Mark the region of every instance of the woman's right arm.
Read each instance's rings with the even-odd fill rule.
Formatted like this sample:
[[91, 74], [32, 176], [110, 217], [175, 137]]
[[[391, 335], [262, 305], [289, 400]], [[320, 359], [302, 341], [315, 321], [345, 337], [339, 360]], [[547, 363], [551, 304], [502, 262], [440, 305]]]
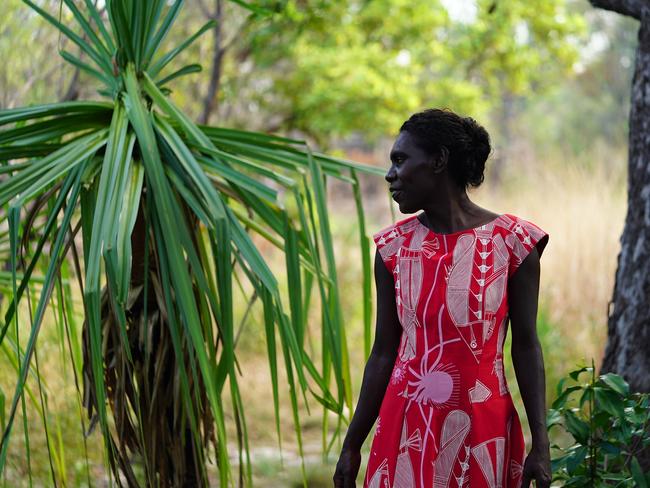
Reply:
[[374, 344], [365, 367], [358, 403], [343, 443], [341, 455], [338, 461], [334, 478], [335, 487], [340, 488], [354, 487], [361, 460], [360, 449], [377, 418], [397, 354], [402, 331], [397, 312], [395, 296], [394, 279], [378, 252], [376, 252], [374, 268], [377, 297], [377, 314]]

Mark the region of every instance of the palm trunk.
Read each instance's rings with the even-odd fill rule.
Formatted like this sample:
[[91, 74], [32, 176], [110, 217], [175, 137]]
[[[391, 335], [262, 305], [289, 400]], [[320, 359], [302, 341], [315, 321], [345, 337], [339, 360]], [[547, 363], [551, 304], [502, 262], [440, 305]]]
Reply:
[[[131, 239], [132, 247], [132, 273], [126, 313], [128, 326], [127, 337], [133, 361], [129, 361], [120, 334], [120, 326], [111, 310], [109, 291], [105, 288], [102, 293], [102, 320], [103, 328], [106, 395], [114, 415], [118, 461], [130, 487], [139, 485], [131, 468], [133, 462], [143, 462], [146, 479], [145, 486], [177, 487], [182, 486], [208, 486], [204, 460], [207, 443], [214, 440], [212, 428], [213, 423], [201, 379], [193, 382], [190, 353], [186, 344], [181, 344], [184, 367], [180, 364], [173, 343], [160, 278], [155, 244], [144, 211], [146, 201], [145, 190]], [[96, 406], [92, 373], [90, 366], [90, 345], [85, 322], [84, 324], [84, 402], [91, 418]], [[182, 393], [179, 375], [181, 366], [187, 370], [192, 401], [191, 406], [181, 404]], [[146, 260], [145, 237], [149, 231], [148, 252], [148, 276], [146, 304], [144, 289]], [[199, 439], [193, 437], [188, 408], [198, 421]], [[196, 219], [191, 228], [199, 230]], [[191, 212], [185, 211], [186, 217], [190, 218]]]

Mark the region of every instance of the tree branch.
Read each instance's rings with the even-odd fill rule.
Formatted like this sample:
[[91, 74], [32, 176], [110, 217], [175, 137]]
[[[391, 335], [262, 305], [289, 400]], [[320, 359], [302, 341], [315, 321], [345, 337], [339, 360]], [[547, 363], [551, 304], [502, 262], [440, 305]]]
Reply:
[[616, 12], [620, 14], [632, 17], [638, 20], [642, 19], [643, 10], [648, 7], [646, 0], [589, 0], [594, 7]]
[[210, 11], [208, 7], [205, 3], [205, 0], [198, 0], [198, 4], [200, 9], [205, 17], [210, 18], [212, 17], [212, 13]]
[[79, 99], [79, 82], [80, 68], [76, 67], [68, 88], [65, 93], [62, 97], [60, 101], [71, 101]]
[[216, 106], [216, 98], [220, 83], [221, 73], [221, 68], [224, 51], [222, 45], [223, 41], [222, 30], [223, 16], [221, 0], [215, 0], [215, 11], [211, 18], [217, 22], [214, 28], [213, 56], [211, 74], [208, 90], [204, 100], [204, 109], [200, 117], [201, 124], [207, 124], [211, 114]]

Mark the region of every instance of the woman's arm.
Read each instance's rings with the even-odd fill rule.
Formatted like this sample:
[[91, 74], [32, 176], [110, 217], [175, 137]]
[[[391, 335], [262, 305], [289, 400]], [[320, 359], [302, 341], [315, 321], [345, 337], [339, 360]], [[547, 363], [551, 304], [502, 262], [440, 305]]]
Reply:
[[545, 387], [545, 376], [542, 349], [536, 333], [536, 322], [538, 303], [540, 272], [540, 260], [537, 248], [533, 248], [508, 281], [508, 292], [509, 310], [512, 332], [512, 347], [511, 352], [517, 380], [527, 415], [532, 437], [532, 448], [524, 465], [522, 488], [528, 488], [531, 480], [536, 479], [538, 487], [549, 487], [551, 478], [549, 442], [546, 426]]
[[334, 477], [335, 487], [353, 486], [360, 466], [360, 450], [377, 417], [396, 358], [402, 331], [397, 312], [395, 296], [394, 279], [381, 258], [380, 254], [376, 251], [374, 268], [377, 298], [376, 327], [374, 343], [365, 368], [358, 403], [344, 440], [341, 453]]

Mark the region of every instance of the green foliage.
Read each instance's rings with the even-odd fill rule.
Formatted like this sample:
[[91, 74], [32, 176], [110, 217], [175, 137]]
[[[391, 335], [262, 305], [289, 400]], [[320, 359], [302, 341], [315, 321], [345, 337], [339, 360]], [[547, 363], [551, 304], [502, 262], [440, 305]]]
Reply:
[[245, 41], [251, 48], [256, 67], [256, 81], [267, 79], [268, 83], [258, 83], [256, 93], [251, 97], [263, 110], [283, 118], [277, 127], [284, 129], [298, 129], [322, 141], [360, 129], [367, 138], [395, 133], [406, 114], [428, 106], [445, 106], [483, 119], [504, 93], [526, 94], [533, 90], [541, 92], [566, 73], [577, 59], [576, 45], [569, 40], [584, 31], [584, 22], [580, 16], [568, 13], [564, 0], [547, 0], [502, 2], [478, 1], [475, 18], [453, 19], [440, 0], [388, 0], [333, 2], [289, 0], [285, 11], [262, 28], [251, 31]]
[[[234, 417], [241, 483], [251, 484], [252, 475], [246, 418], [239, 382], [240, 374], [236, 338], [244, 324], [236, 318], [238, 290], [250, 304], [262, 308], [278, 438], [280, 385], [277, 362], [283, 363], [299, 454], [303, 454], [299, 406], [310, 398], [323, 406], [323, 445], [332, 445], [352, 404], [351, 379], [331, 229], [328, 218], [326, 184], [331, 176], [350, 184], [358, 197], [358, 172], [381, 175], [378, 169], [313, 153], [302, 140], [196, 124], [166, 96], [166, 83], [195, 69], [193, 63], [174, 71], [170, 62], [211, 26], [209, 22], [175, 48], [163, 50], [164, 41], [183, 5], [184, 1], [149, 0], [107, 0], [108, 26], [93, 1], [85, 0], [83, 10], [72, 0], [62, 0], [75, 21], [70, 26], [31, 0], [22, 0], [76, 45], [84, 57], [61, 51], [63, 58], [100, 83], [99, 93], [111, 99], [105, 102], [74, 101], [0, 111], [0, 210], [10, 229], [0, 235], [0, 260], [9, 263], [8, 303], [0, 328], [0, 346], [14, 367], [15, 385], [12, 397], [0, 396], [2, 435], [0, 443], [0, 475], [4, 475], [18, 413], [22, 415], [28, 471], [31, 475], [27, 396], [42, 419], [52, 484], [66, 483], [59, 428], [53, 435], [48, 422], [47, 385], [42, 384], [37, 349], [41, 330], [47, 326], [54, 292], [61, 342], [71, 358], [78, 399], [103, 435], [106, 466], [129, 486], [207, 485], [209, 450], [212, 444], [221, 487], [232, 481], [228, 425]], [[304, 345], [313, 293], [320, 299], [322, 355], [307, 354]], [[73, 282], [83, 300], [82, 364], [79, 368], [79, 336], [72, 321], [71, 291], [64, 280]], [[283, 291], [262, 245], [282, 253], [291, 285]], [[361, 250], [369, 254], [361, 199], [357, 197]], [[43, 283], [33, 311], [29, 293], [35, 282]], [[242, 0], [234, 0], [259, 15], [267, 10]], [[328, 430], [328, 410], [337, 413], [335, 432]], [[37, 379], [39, 398], [34, 400], [28, 379]], [[27, 321], [21, 312], [26, 294], [31, 312]], [[366, 266], [362, 278], [369, 291], [370, 266]], [[65, 264], [74, 264], [76, 279], [71, 281]], [[247, 278], [248, 292], [240, 284]]]
[[554, 426], [573, 438], [565, 446], [552, 445], [561, 455], [552, 459], [553, 481], [562, 481], [565, 487], [585, 487], [595, 488], [608, 486], [627, 487], [650, 487], [650, 472], [643, 474], [636, 455], [645, 447], [650, 446], [650, 433], [648, 429], [650, 418], [650, 394], [630, 393], [628, 385], [622, 377], [612, 373], [596, 376], [592, 360], [592, 367], [586, 366], [572, 371], [558, 382], [557, 395], [547, 416], [547, 427], [550, 431]]

